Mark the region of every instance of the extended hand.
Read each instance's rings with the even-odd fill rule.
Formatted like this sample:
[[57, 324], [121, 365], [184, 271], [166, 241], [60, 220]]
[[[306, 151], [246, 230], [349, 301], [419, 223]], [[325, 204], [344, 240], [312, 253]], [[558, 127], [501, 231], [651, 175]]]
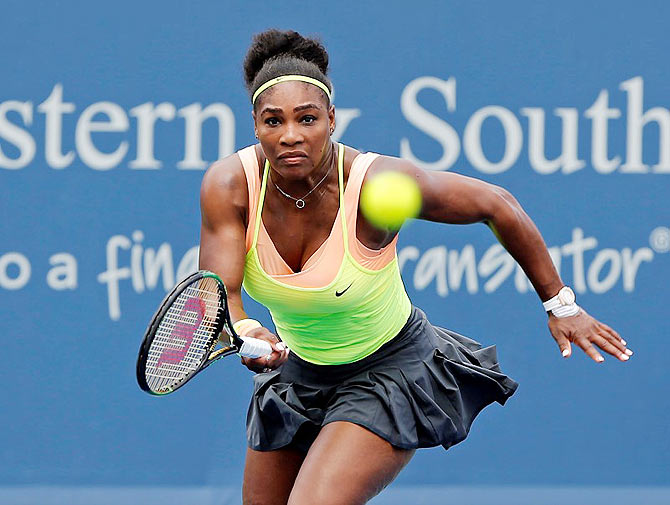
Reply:
[[273, 349], [272, 353], [262, 357], [253, 359], [242, 357], [242, 363], [253, 372], [267, 372], [275, 369], [285, 362], [288, 357], [288, 348], [277, 337], [264, 327], [259, 328], [255, 328], [247, 333], [246, 336], [255, 338], [269, 342]]
[[598, 321], [580, 308], [578, 315], [562, 318], [558, 318], [550, 313], [548, 324], [551, 334], [556, 341], [564, 357], [569, 357], [572, 351], [571, 342], [578, 346], [597, 363], [605, 360], [593, 344], [621, 361], [627, 361], [633, 352], [626, 348], [626, 343], [617, 332], [605, 324]]

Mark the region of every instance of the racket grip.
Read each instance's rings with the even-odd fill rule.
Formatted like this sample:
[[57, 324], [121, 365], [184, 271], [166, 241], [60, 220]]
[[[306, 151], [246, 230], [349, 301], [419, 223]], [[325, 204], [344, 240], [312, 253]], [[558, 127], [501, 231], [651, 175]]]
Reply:
[[245, 357], [254, 358], [265, 356], [273, 352], [271, 345], [266, 341], [250, 337], [239, 337], [242, 339], [243, 343], [239, 351], [239, 354]]

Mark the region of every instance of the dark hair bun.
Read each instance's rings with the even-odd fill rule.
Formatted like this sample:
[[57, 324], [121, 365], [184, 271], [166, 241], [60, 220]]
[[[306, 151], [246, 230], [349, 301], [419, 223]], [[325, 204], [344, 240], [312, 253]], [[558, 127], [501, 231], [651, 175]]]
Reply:
[[268, 61], [281, 57], [293, 58], [306, 61], [315, 65], [323, 75], [327, 76], [329, 59], [326, 49], [317, 39], [307, 38], [292, 30], [282, 31], [275, 29], [270, 29], [255, 35], [245, 58], [244, 65], [245, 80], [247, 87], [251, 88], [259, 72]]

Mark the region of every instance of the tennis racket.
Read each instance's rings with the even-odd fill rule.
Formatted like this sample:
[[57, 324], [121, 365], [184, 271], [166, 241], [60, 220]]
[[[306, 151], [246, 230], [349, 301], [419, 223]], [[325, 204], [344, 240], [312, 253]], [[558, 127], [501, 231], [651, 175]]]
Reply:
[[[214, 273], [202, 270], [189, 276], [178, 284], [165, 298], [149, 324], [140, 348], [136, 369], [137, 380], [141, 389], [153, 395], [164, 395], [175, 391], [215, 361], [229, 355], [238, 353], [245, 357], [256, 358], [273, 353], [271, 345], [265, 341], [248, 337], [240, 337], [234, 331], [227, 304], [226, 289], [221, 279]], [[222, 346], [215, 349], [219, 342]]]

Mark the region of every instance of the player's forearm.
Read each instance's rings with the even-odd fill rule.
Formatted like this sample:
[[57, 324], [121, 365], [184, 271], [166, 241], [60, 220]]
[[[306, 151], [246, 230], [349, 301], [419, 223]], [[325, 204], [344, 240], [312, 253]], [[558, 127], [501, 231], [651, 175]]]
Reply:
[[243, 241], [239, 238], [233, 236], [234, 240], [216, 240], [220, 235], [210, 234], [204, 228], [201, 237], [199, 260], [199, 268], [217, 273], [226, 287], [228, 308], [232, 321], [248, 318], [244, 310], [241, 293], [243, 277], [244, 261]]
[[500, 242], [518, 263], [524, 271], [540, 297], [544, 301], [555, 295], [563, 285], [559, 275], [555, 268], [541, 234], [533, 222], [512, 196], [508, 194], [503, 200], [487, 222], [490, 227]]
[[243, 274], [235, 266], [235, 262], [231, 260], [227, 263], [222, 263], [220, 255], [208, 255], [209, 248], [204, 248], [201, 246], [200, 253], [199, 268], [212, 271], [220, 277], [226, 287], [227, 300], [229, 313], [233, 322], [248, 318], [243, 306], [241, 291], [242, 280]]
[[244, 309], [242, 301], [241, 293], [240, 291], [234, 292], [229, 291], [228, 296], [228, 306], [232, 322], [235, 322], [240, 320], [249, 318]]

